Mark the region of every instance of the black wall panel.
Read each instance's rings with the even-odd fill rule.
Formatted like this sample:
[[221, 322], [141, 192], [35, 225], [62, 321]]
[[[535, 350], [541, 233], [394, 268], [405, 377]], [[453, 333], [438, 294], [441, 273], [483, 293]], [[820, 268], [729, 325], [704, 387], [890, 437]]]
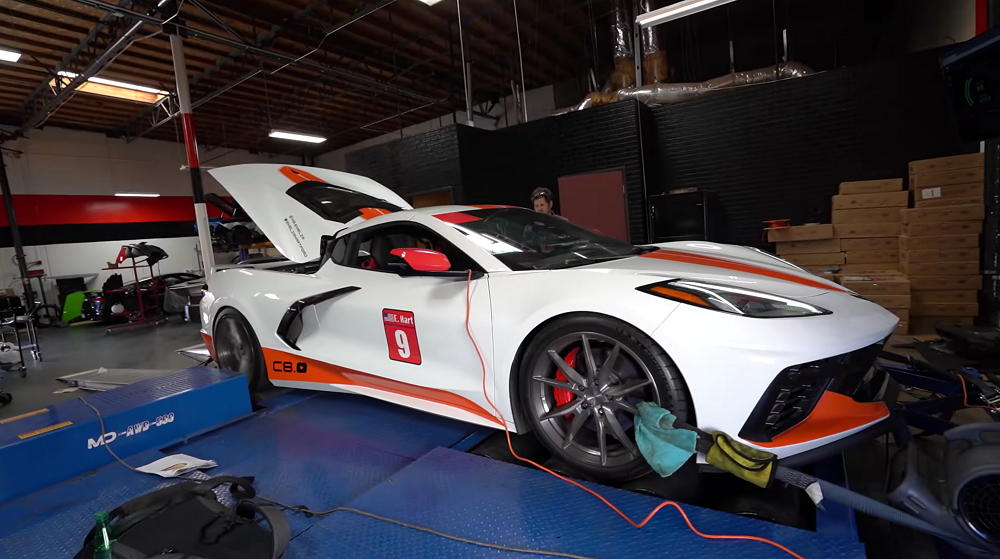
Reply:
[[557, 181], [561, 176], [617, 169], [624, 171], [630, 240], [638, 243], [645, 242], [645, 192], [638, 103], [629, 101], [548, 118], [501, 130], [489, 132], [465, 128], [459, 128], [462, 163], [462, 181], [466, 203], [493, 203], [529, 206], [530, 193], [537, 187], [546, 187], [557, 193]]
[[830, 196], [836, 194], [839, 182], [906, 177], [908, 161], [978, 151], [978, 144], [960, 144], [955, 124], [948, 114], [946, 91], [937, 66], [937, 53], [930, 52], [901, 59], [889, 59], [857, 67], [834, 70], [799, 79], [749, 87], [678, 105], [654, 108], [656, 157], [649, 163], [657, 168], [658, 180], [648, 183], [649, 195], [681, 188], [697, 187], [717, 193], [727, 218], [729, 242], [761, 246], [762, 220], [787, 218], [802, 224], [817, 215], [824, 223], [830, 220]]
[[346, 163], [349, 172], [369, 177], [387, 186], [405, 198], [420, 193], [451, 187], [454, 201], [462, 200], [462, 190], [457, 125], [451, 125], [439, 129], [366, 148], [347, 154]]

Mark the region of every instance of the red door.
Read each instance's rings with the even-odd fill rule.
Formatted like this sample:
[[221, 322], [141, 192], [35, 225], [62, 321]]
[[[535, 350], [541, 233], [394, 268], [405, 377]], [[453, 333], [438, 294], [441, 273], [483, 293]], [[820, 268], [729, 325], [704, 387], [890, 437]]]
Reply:
[[621, 170], [610, 171], [567, 176], [558, 179], [558, 198], [561, 215], [574, 223], [600, 232], [628, 243], [627, 218], [624, 189], [624, 176]]

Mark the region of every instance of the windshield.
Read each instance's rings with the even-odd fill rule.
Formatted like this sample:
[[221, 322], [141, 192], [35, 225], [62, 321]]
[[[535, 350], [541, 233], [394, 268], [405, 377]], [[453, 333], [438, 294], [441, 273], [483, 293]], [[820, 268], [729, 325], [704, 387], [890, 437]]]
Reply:
[[652, 247], [638, 247], [581, 227], [557, 216], [542, 214], [519, 208], [503, 208], [462, 211], [460, 219], [443, 219], [450, 225], [497, 258], [513, 270], [533, 270], [565, 268], [633, 256], [656, 249]]

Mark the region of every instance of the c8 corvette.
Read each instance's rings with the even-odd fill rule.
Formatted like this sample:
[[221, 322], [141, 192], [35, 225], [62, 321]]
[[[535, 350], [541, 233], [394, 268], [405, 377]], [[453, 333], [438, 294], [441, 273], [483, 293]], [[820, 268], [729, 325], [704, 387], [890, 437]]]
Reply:
[[502, 428], [501, 421], [485, 398], [480, 358], [466, 333], [467, 288], [470, 294], [469, 326], [485, 361], [487, 390], [513, 433], [535, 432], [548, 449], [580, 472], [602, 480], [623, 481], [650, 471], [634, 443], [635, 404], [650, 400], [706, 431], [723, 431], [784, 458], [822, 448], [881, 423], [889, 414], [880, 396], [886, 380], [872, 368], [877, 352], [898, 322], [895, 315], [839, 286], [757, 249], [705, 242], [634, 246], [554, 217], [506, 206], [450, 206], [413, 209], [397, 194], [369, 179], [332, 170], [251, 163], [211, 171], [287, 259], [306, 264], [304, 273], [232, 268], [211, 274], [201, 308], [203, 335], [221, 367], [245, 373], [251, 390], [274, 386], [357, 393], [484, 426]]

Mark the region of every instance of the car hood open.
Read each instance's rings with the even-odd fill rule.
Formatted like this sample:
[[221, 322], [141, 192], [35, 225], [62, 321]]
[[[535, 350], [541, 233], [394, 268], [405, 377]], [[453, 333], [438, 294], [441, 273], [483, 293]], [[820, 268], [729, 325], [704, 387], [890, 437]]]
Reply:
[[215, 169], [208, 171], [222, 185], [280, 252], [288, 259], [300, 263], [320, 258], [322, 236], [331, 236], [343, 228], [372, 217], [404, 209], [413, 209], [403, 199], [386, 187], [371, 179], [357, 175], [321, 168], [275, 164], [242, 164]]

